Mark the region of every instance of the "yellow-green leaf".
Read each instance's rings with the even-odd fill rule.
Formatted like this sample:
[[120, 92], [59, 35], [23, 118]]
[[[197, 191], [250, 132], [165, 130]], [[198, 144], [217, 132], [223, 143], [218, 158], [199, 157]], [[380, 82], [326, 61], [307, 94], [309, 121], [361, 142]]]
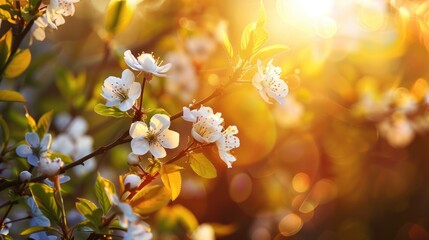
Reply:
[[114, 185], [112, 182], [105, 178], [101, 177], [102, 176], [98, 173], [95, 186], [95, 191], [97, 199], [104, 213], [106, 213], [110, 210], [111, 206], [111, 203], [109, 197], [110, 194], [115, 194], [116, 192]]
[[180, 172], [183, 168], [177, 165], [171, 164], [164, 164], [166, 165], [162, 165], [160, 170], [161, 178], [162, 182], [163, 182], [165, 187], [171, 192], [171, 200], [173, 201], [179, 196], [181, 189], [181, 176]]
[[51, 227], [39, 226], [35, 226], [33, 227], [28, 228], [20, 233], [22, 234], [20, 235], [28, 235], [39, 232], [46, 231], [52, 231], [57, 232], [61, 234], [61, 233], [58, 229]]
[[230, 41], [228, 36], [226, 32], [224, 31], [221, 32], [221, 33], [223, 44], [225, 48], [226, 52], [227, 50], [228, 56], [232, 59], [233, 57], [233, 48]]
[[145, 215], [152, 213], [159, 210], [168, 204], [171, 194], [169, 190], [162, 186], [158, 185], [149, 185], [140, 190], [130, 201], [130, 204], [135, 212], [140, 214]]
[[242, 59], [248, 59], [255, 53], [260, 50], [263, 45], [268, 38], [268, 34], [264, 29], [266, 21], [265, 10], [263, 5], [263, 1], [261, 1], [261, 6], [259, 15], [258, 20], [247, 25], [243, 31], [241, 39], [241, 50], [240, 55]]
[[59, 222], [61, 215], [60, 209], [59, 209], [55, 200], [54, 193], [54, 189], [47, 185], [42, 183], [31, 183], [29, 187], [33, 197], [37, 206], [46, 217], [52, 222]]
[[263, 60], [274, 57], [274, 56], [282, 53], [290, 49], [286, 45], [280, 44], [275, 44], [261, 49], [252, 56], [251, 61], [253, 63], [255, 63], [259, 58], [259, 60]]
[[32, 116], [28, 113], [26, 113], [25, 116], [27, 120], [28, 126], [30, 129], [30, 131], [35, 132], [37, 131], [37, 126], [36, 122]]
[[23, 73], [27, 68], [29, 65], [31, 61], [31, 54], [29, 49], [24, 49], [26, 50], [20, 51], [14, 55], [12, 60], [6, 69], [3, 75], [7, 78], [13, 78], [17, 77]]
[[52, 119], [53, 112], [52, 110], [48, 112], [41, 116], [37, 124], [37, 132], [40, 138], [43, 138], [44, 134], [45, 134], [48, 132]]
[[10, 30], [1, 38], [0, 39], [0, 67], [2, 67], [7, 60], [10, 54], [10, 50], [12, 41], [12, 30]]
[[213, 164], [207, 158], [203, 153], [194, 153], [189, 156], [189, 162], [191, 167], [194, 172], [200, 176], [205, 178], [210, 179], [217, 177], [217, 171]]
[[19, 93], [15, 91], [7, 90], [0, 90], [0, 101], [7, 102], [20, 102], [25, 103], [26, 101], [26, 99]]
[[103, 104], [99, 103], [94, 107], [94, 111], [98, 114], [102, 116], [109, 116], [117, 118], [125, 117], [129, 116], [127, 114], [127, 112], [123, 112], [118, 109], [119, 108], [113, 107], [108, 107]]
[[198, 226], [198, 221], [194, 214], [188, 209], [179, 204], [178, 204], [173, 207], [172, 211], [174, 211], [183, 225], [189, 232], [193, 232]]
[[110, 34], [114, 35], [119, 32], [125, 29], [129, 24], [133, 16], [135, 7], [133, 1], [128, 0], [111, 0], [107, 7], [105, 21], [105, 30]]
[[103, 214], [102, 210], [97, 208], [97, 207], [94, 203], [89, 200], [82, 198], [77, 198], [79, 202], [76, 202], [76, 209], [96, 226], [100, 226], [102, 223], [102, 214]]

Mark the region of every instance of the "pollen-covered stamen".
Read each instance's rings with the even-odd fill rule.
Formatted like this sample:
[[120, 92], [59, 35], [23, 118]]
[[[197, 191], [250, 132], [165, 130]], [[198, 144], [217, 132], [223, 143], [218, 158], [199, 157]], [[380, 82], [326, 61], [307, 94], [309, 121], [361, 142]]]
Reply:
[[[112, 91], [115, 95], [120, 101], [121, 102], [125, 101], [128, 97], [128, 93], [127, 93], [126, 89], [122, 88], [118, 86], [115, 86]], [[121, 84], [123, 85], [124, 88], [125, 86], [125, 84]], [[118, 82], [115, 83], [118, 84]]]
[[158, 135], [156, 134], [154, 130], [149, 130], [146, 138], [151, 146], [151, 144], [156, 144], [154, 143], [158, 142]]

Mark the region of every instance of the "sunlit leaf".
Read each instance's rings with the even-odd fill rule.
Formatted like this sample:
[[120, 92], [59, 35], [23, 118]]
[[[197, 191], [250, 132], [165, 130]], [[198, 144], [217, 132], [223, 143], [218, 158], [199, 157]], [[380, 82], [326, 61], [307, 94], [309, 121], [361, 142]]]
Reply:
[[128, 116], [126, 112], [123, 112], [118, 109], [119, 108], [111, 107], [107, 107], [103, 104], [99, 103], [94, 107], [94, 111], [98, 114], [102, 116], [109, 116], [117, 118], [126, 117]]
[[19, 93], [15, 91], [7, 90], [0, 90], [0, 101], [7, 102], [20, 102], [25, 103], [26, 101], [26, 99]]
[[227, 52], [229, 57], [232, 58], [233, 58], [233, 48], [230, 41], [228, 36], [226, 32], [224, 31], [221, 32], [221, 33], [223, 45], [224, 45], [225, 49]]
[[12, 41], [12, 30], [9, 30], [5, 35], [1, 37], [0, 42], [0, 67], [2, 67], [7, 60], [10, 54], [10, 50]]
[[181, 182], [182, 184], [180, 170], [184, 169], [183, 168], [177, 165], [171, 164], [164, 164], [166, 165], [162, 165], [160, 170], [161, 178], [162, 182], [163, 182], [165, 187], [171, 192], [171, 200], [175, 200], [179, 195], [181, 190]]
[[25, 116], [27, 120], [28, 127], [30, 128], [30, 131], [35, 132], [37, 131], [37, 126], [36, 122], [32, 116], [30, 114], [26, 113]]
[[45, 133], [47, 133], [51, 123], [52, 119], [53, 111], [50, 111], [41, 116], [37, 124], [37, 132], [39, 136], [40, 137], [42, 138], [43, 137]]
[[241, 50], [240, 55], [242, 59], [248, 59], [255, 53], [260, 50], [263, 45], [268, 38], [268, 34], [264, 28], [266, 21], [265, 11], [262, 0], [261, 5], [259, 16], [257, 21], [252, 23], [248, 24], [243, 31], [241, 39]]
[[10, 136], [10, 133], [9, 128], [7, 123], [1, 115], [0, 118], [0, 124], [2, 136], [2, 145], [0, 151], [2, 152], [7, 146], [8, 141]]
[[198, 226], [198, 221], [194, 214], [188, 209], [179, 204], [177, 205], [175, 205], [172, 210], [174, 211], [183, 225], [189, 232], [193, 232]]
[[52, 222], [57, 222], [58, 224], [61, 214], [60, 210], [58, 207], [55, 200], [54, 193], [54, 189], [47, 185], [42, 183], [31, 183], [29, 187], [34, 199], [36, 204], [38, 207], [47, 218]]
[[131, 199], [130, 204], [135, 212], [140, 214], [145, 215], [152, 213], [158, 210], [167, 205], [170, 199], [171, 195], [170, 191], [164, 187], [159, 185], [150, 185], [152, 186], [147, 186], [142, 189]]
[[233, 233], [237, 230], [237, 226], [233, 224], [228, 224], [228, 225], [216, 223], [207, 223], [212, 226], [214, 230], [216, 236], [220, 237], [232, 234]]
[[102, 223], [102, 217], [103, 213], [102, 209], [98, 209], [98, 208], [94, 203], [89, 200], [81, 198], [77, 198], [79, 202], [76, 202], [76, 209], [96, 226], [100, 226]]
[[128, 0], [111, 0], [107, 7], [105, 21], [105, 30], [109, 33], [113, 35], [125, 29], [130, 23], [134, 13], [135, 7], [133, 1]]
[[266, 47], [265, 47], [256, 52], [251, 58], [251, 62], [254, 63], [259, 59], [260, 60], [264, 60], [269, 58], [273, 58], [274, 56], [286, 51], [290, 48], [286, 46], [281, 44], [276, 44]]
[[95, 186], [95, 191], [97, 199], [104, 213], [106, 213], [110, 210], [111, 206], [111, 203], [109, 197], [110, 194], [115, 194], [116, 192], [115, 187], [113, 183], [107, 179], [104, 178], [98, 173]]
[[56, 232], [61, 233], [59, 230], [53, 227], [43, 226], [36, 226], [28, 228], [20, 233], [22, 235], [28, 235], [39, 232], [46, 231], [52, 231]]
[[30, 64], [31, 60], [31, 54], [29, 48], [18, 52], [14, 55], [12, 60], [6, 69], [3, 75], [7, 78], [13, 78], [17, 77], [23, 73], [27, 68]]
[[210, 179], [217, 177], [217, 171], [213, 164], [207, 158], [203, 153], [195, 153], [190, 155], [189, 156], [189, 162], [191, 167], [194, 172], [200, 176], [205, 178]]

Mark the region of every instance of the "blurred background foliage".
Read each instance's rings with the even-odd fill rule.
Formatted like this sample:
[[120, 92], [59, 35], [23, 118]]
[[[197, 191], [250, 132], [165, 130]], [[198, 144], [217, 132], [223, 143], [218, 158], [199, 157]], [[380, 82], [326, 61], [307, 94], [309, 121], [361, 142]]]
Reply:
[[[184, 214], [183, 206], [191, 211], [201, 223], [218, 223], [216, 230], [221, 239], [424, 239], [429, 239], [429, 180], [428, 95], [429, 2], [415, 0], [349, 0], [266, 0], [268, 44], [286, 44], [290, 50], [276, 53], [274, 62], [283, 68], [283, 78], [288, 84], [290, 91], [286, 104], [267, 105], [249, 83], [233, 85], [223, 96], [207, 104], [223, 114], [226, 124], [237, 125], [242, 146], [234, 152], [238, 159], [232, 169], [226, 169], [214, 150], [205, 152], [218, 169], [218, 178], [210, 180], [200, 178], [187, 168], [183, 173], [182, 193], [179, 198], [148, 221], [162, 239], [176, 239], [193, 219], [189, 217], [185, 224], [171, 216]], [[2, 80], [2, 88], [19, 90], [27, 99], [27, 110], [37, 119], [45, 112], [53, 109], [55, 115], [64, 112], [83, 117], [89, 124], [87, 134], [93, 138], [95, 147], [107, 144], [129, 126], [129, 120], [101, 117], [93, 112], [94, 105], [103, 101], [100, 95], [102, 81], [109, 76], [118, 76], [125, 66], [122, 58], [124, 50], [152, 52], [174, 65], [170, 78], [152, 80], [145, 90], [145, 109], [163, 107], [172, 115], [193, 101], [204, 98], [220, 83], [227, 79], [231, 65], [222, 44], [221, 31], [226, 30], [233, 46], [238, 49], [242, 29], [258, 15], [259, 1], [171, 0], [129, 1], [123, 26], [114, 26], [106, 16], [107, 0], [87, 0], [76, 3], [76, 14], [56, 31], [47, 33], [47, 39], [42, 42], [35, 41], [31, 47], [32, 60], [29, 67], [19, 78]], [[117, 176], [128, 170], [126, 157], [130, 151], [129, 145], [122, 145], [97, 158], [96, 168], [105, 177], [117, 183]], [[1, 109], [15, 139], [22, 138], [25, 132], [24, 109], [18, 104], [2, 104]], [[85, 186], [95, 181], [95, 173], [79, 177], [72, 177], [71, 184], [65, 184], [67, 205], [73, 206], [75, 197], [94, 197]], [[190, 125], [178, 119], [171, 127], [185, 136], [190, 130]], [[51, 130], [58, 135], [61, 129], [52, 125]], [[186, 139], [180, 139], [184, 147]]]

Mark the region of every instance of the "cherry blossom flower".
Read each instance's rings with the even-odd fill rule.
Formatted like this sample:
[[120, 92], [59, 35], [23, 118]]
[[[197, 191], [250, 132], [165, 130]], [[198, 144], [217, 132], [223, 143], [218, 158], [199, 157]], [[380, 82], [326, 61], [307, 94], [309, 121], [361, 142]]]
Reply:
[[5, 218], [3, 221], [2, 227], [1, 225], [0, 228], [0, 236], [2, 235], [4, 236], [9, 234], [9, 230], [12, 226], [11, 220], [9, 218]]
[[32, 176], [32, 174], [28, 171], [22, 171], [21, 173], [20, 171], [19, 177], [20, 181], [25, 182], [30, 180]]
[[191, 101], [195, 94], [198, 89], [198, 76], [195, 68], [191, 60], [188, 55], [181, 51], [177, 51], [175, 52], [171, 52], [166, 55], [166, 61], [172, 63], [172, 67], [166, 79], [166, 91], [172, 95], [177, 96], [181, 101], [186, 102]]
[[159, 62], [159, 60], [155, 60], [153, 55], [148, 53], [143, 53], [136, 58], [133, 56], [130, 50], [126, 50], [124, 53], [124, 59], [126, 63], [131, 69], [144, 72], [155, 75], [161, 77], [165, 77], [166, 75], [165, 73], [170, 69], [172, 65], [169, 63], [161, 66], [162, 62], [163, 61]]
[[[59, 152], [63, 154], [68, 155], [75, 161], [85, 156], [93, 151], [93, 138], [86, 134], [88, 128], [88, 124], [86, 120], [81, 116], [77, 116], [73, 118], [67, 113], [61, 113], [55, 117], [54, 122], [55, 125], [62, 133], [58, 135], [53, 139], [51, 149], [54, 151]], [[79, 165], [73, 168], [74, 173], [80, 176], [85, 175], [93, 170], [96, 166], [95, 158], [91, 158], [86, 161], [84, 165]]]
[[219, 153], [220, 158], [227, 164], [228, 168], [232, 167], [231, 163], [235, 161], [236, 161], [236, 157], [231, 154], [230, 152], [231, 150], [240, 146], [240, 142], [238, 138], [239, 137], [233, 136], [238, 133], [238, 130], [236, 126], [230, 126], [222, 132], [222, 135], [220, 139], [216, 141], [216, 143]]
[[133, 153], [129, 153], [128, 158], [128, 164], [131, 165], [138, 165], [140, 161], [139, 157], [137, 157], [139, 156]]
[[391, 117], [392, 118], [387, 118], [381, 122], [377, 126], [381, 136], [385, 138], [391, 146], [396, 147], [405, 147], [414, 139], [415, 133], [413, 129], [412, 124], [405, 116], [398, 112]]
[[261, 64], [262, 64], [259, 59], [257, 63], [258, 65], [258, 72], [254, 76], [252, 82], [254, 86], [258, 90], [260, 95], [267, 103], [271, 104], [270, 98], [275, 99], [278, 103], [283, 104], [288, 93], [288, 86], [280, 77], [281, 72], [281, 68], [276, 66], [272, 65], [272, 60], [268, 63], [264, 70]]
[[158, 158], [162, 158], [166, 156], [166, 152], [164, 148], [172, 149], [177, 147], [179, 144], [179, 133], [168, 129], [170, 125], [170, 119], [167, 115], [163, 114], [155, 114], [150, 120], [149, 128], [145, 122], [139, 121], [132, 123], [130, 129], [129, 133], [132, 138], [131, 144], [132, 152], [137, 155], [141, 155], [145, 154], [149, 151], [154, 157]]
[[119, 106], [120, 111], [125, 111], [129, 110], [140, 96], [141, 92], [141, 87], [140, 83], [134, 81], [135, 77], [132, 71], [125, 69], [122, 73], [122, 77], [120, 78], [115, 77], [111, 76], [104, 80], [104, 84], [102, 88], [103, 92], [101, 95], [107, 100], [106, 106], [108, 107]]
[[208, 224], [202, 224], [197, 227], [197, 229], [193, 232], [191, 240], [215, 240], [215, 234], [214, 230], [212, 226]]
[[138, 175], [132, 174], [130, 174], [126, 176], [124, 180], [124, 185], [126, 189], [131, 190], [135, 189], [141, 183], [141, 179]]
[[[45, 216], [43, 214], [36, 204], [33, 198], [32, 197], [28, 197], [26, 201], [30, 209], [30, 213], [31, 217], [29, 221], [29, 225], [32, 227], [37, 227], [35, 226], [43, 227], [47, 227], [51, 226], [50, 220]], [[40, 231], [42, 232], [37, 232], [29, 235], [30, 238], [36, 240], [43, 240], [47, 239], [48, 240], [52, 240], [57, 239], [57, 237], [52, 235], [50, 236], [49, 237], [45, 231]]]
[[16, 152], [20, 157], [25, 157], [29, 163], [29, 164], [33, 166], [37, 166], [39, 158], [46, 156], [46, 154], [50, 147], [52, 138], [50, 134], [45, 134], [41, 142], [40, 141], [39, 136], [34, 132], [28, 132], [25, 136], [26, 141], [30, 145], [24, 144], [23, 144], [17, 147]]
[[224, 119], [221, 117], [221, 113], [214, 114], [212, 108], [208, 107], [201, 106], [199, 110], [191, 110], [187, 107], [183, 107], [183, 119], [193, 123], [193, 128], [192, 126], [191, 134], [196, 141], [203, 143], [212, 143], [216, 141], [221, 138], [222, 134], [222, 128], [223, 130], [222, 124]]
[[121, 202], [116, 194], [111, 194], [110, 193], [109, 198], [111, 202], [118, 212], [119, 214], [119, 222], [121, 226], [126, 227], [129, 223], [130, 222], [134, 222], [138, 220], [138, 218], [133, 211], [131, 206], [127, 203], [123, 202]]
[[56, 158], [52, 160], [51, 159], [47, 157], [42, 157], [44, 158], [40, 158], [38, 166], [39, 168], [39, 172], [43, 175], [45, 175], [49, 177], [51, 176], [55, 176], [59, 171], [60, 169], [64, 164], [61, 158]]
[[153, 235], [150, 231], [150, 227], [149, 226], [146, 222], [142, 221], [138, 221], [134, 222], [129, 222], [129, 224], [126, 232], [123, 238], [125, 240], [148, 240], [152, 239]]
[[213, 53], [215, 52], [217, 43], [216, 42], [214, 38], [207, 35], [200, 35], [202, 36], [197, 36], [189, 37], [186, 42], [185, 45], [186, 49], [191, 57], [197, 62], [200, 63], [206, 62]]

